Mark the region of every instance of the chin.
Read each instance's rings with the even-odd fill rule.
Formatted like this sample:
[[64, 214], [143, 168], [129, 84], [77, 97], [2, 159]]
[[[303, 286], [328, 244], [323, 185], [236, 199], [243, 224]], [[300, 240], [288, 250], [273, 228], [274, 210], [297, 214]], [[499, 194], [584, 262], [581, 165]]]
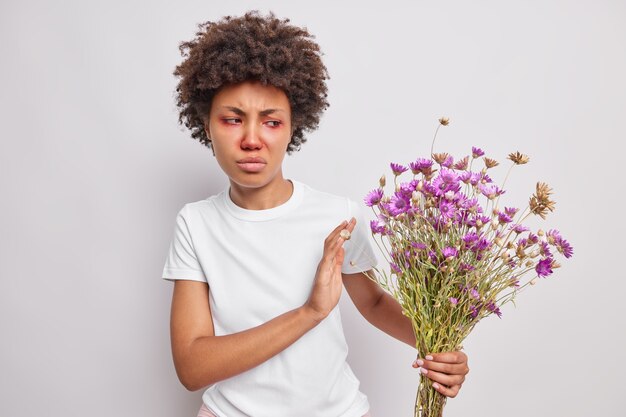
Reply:
[[244, 176], [238, 175], [229, 178], [231, 185], [235, 185], [242, 188], [248, 188], [252, 189], [261, 188], [271, 183], [273, 179], [264, 178], [264, 177], [257, 174], [248, 174]]

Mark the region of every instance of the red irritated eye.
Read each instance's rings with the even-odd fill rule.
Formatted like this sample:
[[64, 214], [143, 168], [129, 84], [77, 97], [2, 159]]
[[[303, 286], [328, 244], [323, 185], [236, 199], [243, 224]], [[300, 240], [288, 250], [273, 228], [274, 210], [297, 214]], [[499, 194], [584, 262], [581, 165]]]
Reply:
[[223, 117], [222, 122], [229, 125], [235, 125], [240, 123], [241, 121], [241, 119], [237, 118], [224, 118]]

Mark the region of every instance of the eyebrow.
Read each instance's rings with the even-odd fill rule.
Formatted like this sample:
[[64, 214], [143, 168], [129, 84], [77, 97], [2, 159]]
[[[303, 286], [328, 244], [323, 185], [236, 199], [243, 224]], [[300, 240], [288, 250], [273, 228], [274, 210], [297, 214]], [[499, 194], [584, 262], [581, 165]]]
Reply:
[[[277, 109], [271, 108], [270, 109], [266, 109], [259, 112], [259, 115], [264, 116], [265, 116], [278, 112], [283, 112], [285, 111], [281, 109]], [[247, 114], [242, 110], [236, 107], [230, 106], [222, 106], [225, 108], [240, 116], [243, 116]]]

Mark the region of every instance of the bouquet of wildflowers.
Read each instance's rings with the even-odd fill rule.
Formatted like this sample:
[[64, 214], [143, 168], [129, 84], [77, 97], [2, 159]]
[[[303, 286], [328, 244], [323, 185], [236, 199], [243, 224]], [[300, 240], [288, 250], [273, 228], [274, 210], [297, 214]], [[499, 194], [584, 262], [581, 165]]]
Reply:
[[[377, 217], [370, 224], [375, 240], [389, 264], [391, 273], [379, 272], [373, 279], [395, 298], [403, 308], [403, 314], [411, 319], [419, 354], [459, 350], [463, 341], [481, 319], [492, 314], [502, 317], [500, 307], [515, 298], [516, 294], [529, 285], [535, 285], [537, 278], [549, 277], [559, 265], [553, 256], [557, 253], [569, 259], [574, 249], [557, 230], [533, 232], [522, 223], [532, 214], [543, 218], [556, 207], [547, 184], [539, 182], [525, 209], [497, 205], [504, 189], [495, 184], [487, 172], [499, 163], [485, 155], [481, 149], [473, 147], [471, 154], [455, 161], [451, 154], [431, 152], [432, 158], [419, 158], [407, 165], [392, 163], [395, 190], [385, 195], [385, 177], [380, 178], [380, 187], [370, 192], [365, 199], [366, 205], [372, 208]], [[422, 377], [416, 398], [415, 417], [441, 417], [446, 397], [436, 391], [428, 379]], [[518, 152], [507, 155], [513, 166], [526, 164], [530, 158]], [[441, 117], [433, 142], [440, 127], [448, 125], [449, 119]], [[400, 182], [400, 176], [413, 173], [405, 182]]]

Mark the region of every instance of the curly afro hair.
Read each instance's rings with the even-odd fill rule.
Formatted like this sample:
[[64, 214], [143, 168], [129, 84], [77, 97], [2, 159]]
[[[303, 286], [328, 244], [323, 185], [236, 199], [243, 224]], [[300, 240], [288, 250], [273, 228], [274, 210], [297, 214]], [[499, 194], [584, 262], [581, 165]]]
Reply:
[[247, 81], [256, 81], [282, 89], [285, 93], [291, 105], [293, 135], [286, 152], [297, 151], [305, 140], [304, 131], [313, 131], [318, 127], [321, 114], [328, 106], [326, 81], [329, 77], [321, 58], [320, 47], [311, 39], [315, 37], [305, 29], [289, 24], [289, 19], [280, 20], [271, 13], [266, 17], [259, 15], [256, 10], [239, 17], [226, 16], [217, 22], [200, 23], [195, 39], [181, 43], [179, 48], [184, 60], [174, 71], [174, 75], [181, 78], [175, 92], [179, 111], [179, 122], [191, 130], [191, 136], [211, 149], [211, 143], [204, 129], [213, 98], [222, 86]]

